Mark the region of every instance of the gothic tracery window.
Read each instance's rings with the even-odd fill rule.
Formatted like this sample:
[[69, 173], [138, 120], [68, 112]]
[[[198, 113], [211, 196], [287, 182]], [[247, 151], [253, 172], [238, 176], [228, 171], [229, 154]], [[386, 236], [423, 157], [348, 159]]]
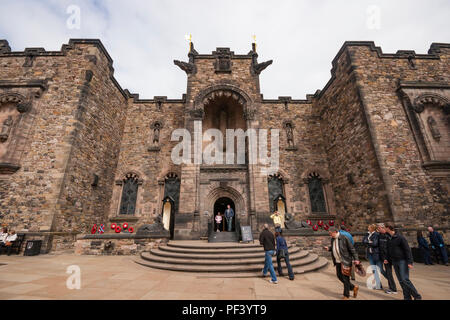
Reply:
[[121, 201], [120, 210], [119, 214], [131, 215], [135, 215], [137, 196], [139, 181], [138, 183], [138, 177], [134, 174], [131, 173], [126, 175], [126, 177], [123, 182], [123, 188]]
[[323, 190], [323, 184], [322, 179], [319, 174], [315, 173], [311, 173], [308, 178], [308, 186], [312, 213], [327, 213], [324, 191]]

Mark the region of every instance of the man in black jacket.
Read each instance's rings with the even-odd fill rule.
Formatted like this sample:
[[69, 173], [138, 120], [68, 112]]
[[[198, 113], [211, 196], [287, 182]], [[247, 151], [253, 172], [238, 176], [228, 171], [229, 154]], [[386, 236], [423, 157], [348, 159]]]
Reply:
[[269, 269], [271, 276], [270, 283], [277, 284], [277, 279], [273, 265], [272, 260], [273, 255], [274, 257], [275, 251], [275, 238], [272, 232], [267, 228], [269, 228], [268, 224], [264, 224], [263, 230], [260, 234], [259, 241], [261, 245], [263, 245], [265, 253], [265, 262], [264, 267], [262, 272], [262, 276], [265, 277]]
[[379, 234], [379, 240], [378, 238], [380, 259], [383, 263], [383, 269], [380, 271], [384, 277], [388, 280], [389, 289], [387, 289], [384, 291], [388, 294], [397, 294], [397, 290], [395, 281], [393, 276], [392, 269], [392, 262], [388, 261], [387, 252], [387, 246], [390, 236], [386, 231], [384, 223], [377, 224], [377, 230]]
[[412, 296], [416, 300], [422, 300], [421, 295], [417, 291], [413, 284], [409, 279], [409, 269], [413, 268], [413, 259], [411, 251], [406, 239], [396, 231], [395, 231], [393, 226], [387, 224], [386, 231], [391, 237], [387, 244], [387, 258], [384, 262], [385, 264], [391, 261], [398, 279], [403, 291], [404, 299], [407, 300], [412, 300]]
[[336, 273], [339, 280], [344, 284], [344, 288], [343, 299], [348, 300], [350, 295], [348, 291], [353, 291], [354, 298], [356, 299], [359, 288], [357, 285], [353, 285], [350, 281], [350, 275], [346, 275], [342, 273], [342, 268], [351, 268], [353, 263], [360, 264], [357, 253], [349, 238], [341, 234], [336, 228], [333, 227], [329, 229], [329, 233], [331, 237], [331, 247], [324, 247], [324, 249], [332, 253], [332, 257], [333, 263], [336, 268]]

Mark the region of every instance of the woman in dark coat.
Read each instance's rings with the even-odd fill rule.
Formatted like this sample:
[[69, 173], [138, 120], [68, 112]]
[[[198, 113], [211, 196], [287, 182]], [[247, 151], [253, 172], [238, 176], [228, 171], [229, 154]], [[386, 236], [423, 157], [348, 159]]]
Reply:
[[423, 236], [422, 232], [421, 231], [417, 231], [417, 238], [418, 246], [419, 248], [422, 253], [423, 258], [426, 265], [433, 265], [431, 258], [430, 249], [429, 245], [427, 241]]

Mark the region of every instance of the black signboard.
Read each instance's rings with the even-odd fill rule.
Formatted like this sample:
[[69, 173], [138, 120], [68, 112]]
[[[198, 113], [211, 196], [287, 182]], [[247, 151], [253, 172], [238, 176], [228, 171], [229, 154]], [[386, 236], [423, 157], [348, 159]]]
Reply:
[[244, 242], [253, 242], [253, 236], [251, 228], [251, 226], [241, 226], [241, 230], [242, 240]]

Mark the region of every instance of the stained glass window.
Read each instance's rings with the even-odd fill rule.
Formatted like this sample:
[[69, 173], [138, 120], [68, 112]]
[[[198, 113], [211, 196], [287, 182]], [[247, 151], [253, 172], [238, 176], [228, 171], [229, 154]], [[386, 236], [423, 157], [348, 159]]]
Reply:
[[132, 215], [135, 214], [136, 205], [138, 188], [138, 180], [135, 175], [129, 174], [124, 181], [123, 188], [121, 203], [120, 210], [120, 214]]
[[314, 174], [310, 174], [308, 185], [311, 205], [311, 209], [313, 213], [326, 213], [326, 207], [324, 194], [323, 189], [323, 185], [322, 180], [318, 174], [312, 173]]

